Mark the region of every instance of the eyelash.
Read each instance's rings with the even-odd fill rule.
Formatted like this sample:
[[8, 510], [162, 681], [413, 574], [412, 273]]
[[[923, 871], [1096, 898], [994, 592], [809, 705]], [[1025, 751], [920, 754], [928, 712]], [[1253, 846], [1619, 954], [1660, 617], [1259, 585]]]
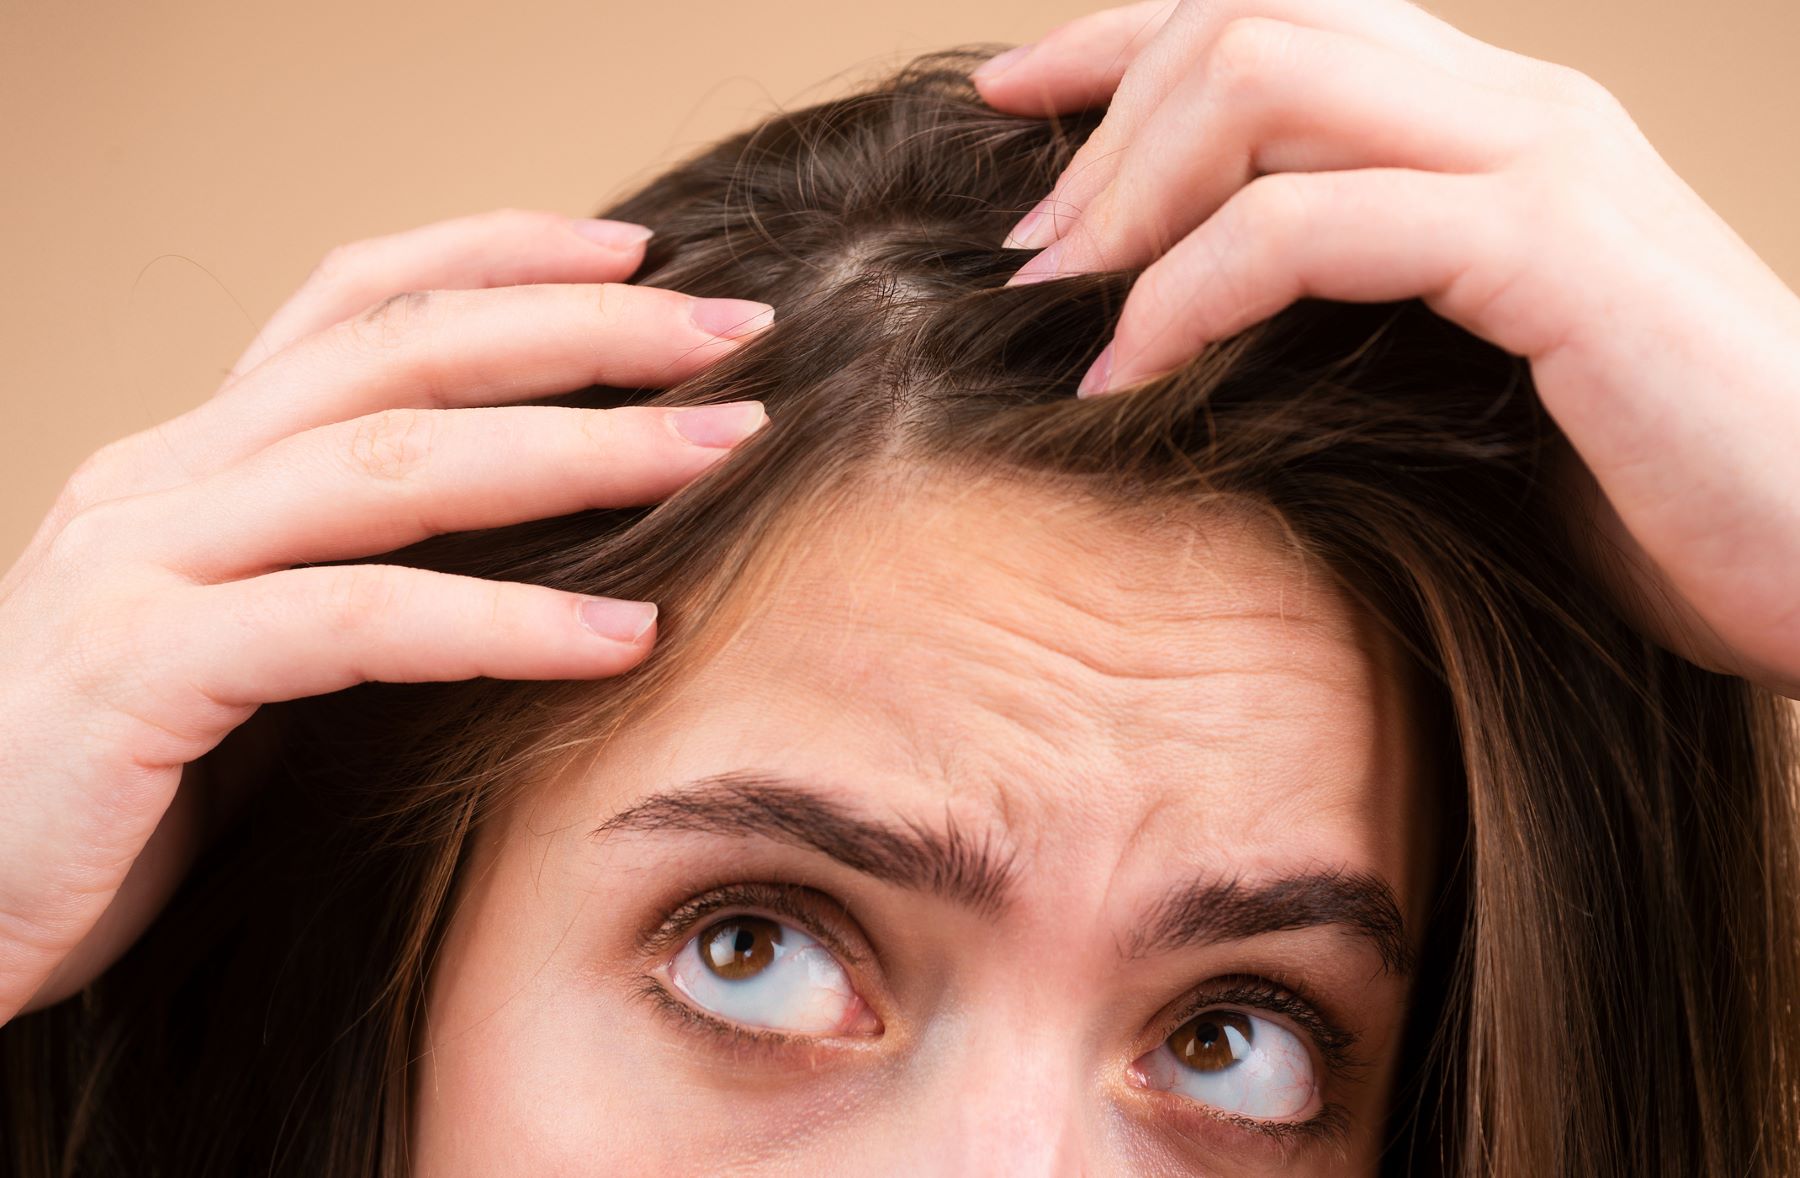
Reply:
[[[683, 901], [638, 939], [645, 955], [666, 954], [713, 915], [770, 912], [794, 921], [854, 968], [865, 967], [871, 955], [852, 947], [848, 937], [819, 916], [821, 907], [850, 922], [849, 910], [833, 897], [805, 885], [754, 881], [725, 885]], [[1301, 1028], [1319, 1053], [1330, 1078], [1347, 1079], [1369, 1065], [1354, 1054], [1358, 1038], [1324, 1015], [1319, 1004], [1297, 986], [1283, 986], [1253, 975], [1229, 975], [1211, 980], [1187, 996], [1165, 1022], [1159, 1042], [1194, 1016], [1217, 1007], [1241, 1006], [1257, 1012], [1283, 1015]], [[816, 1045], [818, 1038], [738, 1025], [683, 1001], [656, 977], [646, 973], [635, 991], [663, 1015], [686, 1029], [702, 1031], [731, 1044], [734, 1049], [765, 1056]], [[1318, 1114], [1302, 1122], [1267, 1121], [1215, 1111], [1199, 1112], [1213, 1121], [1268, 1137], [1285, 1144], [1346, 1142], [1350, 1120], [1345, 1106], [1328, 1101]]]
[[[708, 917], [725, 911], [748, 914], [761, 909], [792, 919], [842, 957], [851, 966], [864, 967], [868, 958], [834, 922], [854, 923], [848, 909], [829, 895], [805, 885], [759, 881], [749, 881], [721, 886], [682, 902], [640, 939], [640, 949], [646, 953], [656, 953], [675, 947], [692, 930]], [[821, 920], [821, 909], [832, 913], [832, 919]]]
[[[1164, 1024], [1158, 1043], [1195, 1016], [1217, 1008], [1242, 1007], [1258, 1012], [1283, 1015], [1302, 1029], [1321, 1057], [1328, 1079], [1348, 1080], [1368, 1067], [1368, 1062], [1353, 1054], [1359, 1038], [1323, 1014], [1320, 1004], [1297, 987], [1286, 987], [1254, 975], [1227, 975], [1210, 980], [1181, 1002]], [[1342, 1145], [1348, 1140], [1349, 1112], [1342, 1104], [1328, 1101], [1314, 1116], [1304, 1121], [1266, 1121], [1213, 1110], [1200, 1113], [1209, 1119], [1263, 1135], [1284, 1144], [1311, 1143]]]
[[[824, 892], [799, 884], [751, 881], [721, 886], [682, 902], [639, 938], [640, 950], [646, 954], [660, 956], [677, 947], [708, 918], [721, 913], [754, 914], [758, 909], [785, 917], [822, 942], [851, 967], [864, 968], [871, 956], [852, 947], [847, 936], [820, 919], [819, 907], [832, 910], [845, 922], [853, 920], [846, 907]], [[764, 1028], [750, 1028], [713, 1015], [679, 998], [658, 978], [646, 973], [635, 993], [684, 1029], [704, 1031], [729, 1043], [734, 1049], [763, 1056], [816, 1045], [817, 1037], [791, 1034]]]

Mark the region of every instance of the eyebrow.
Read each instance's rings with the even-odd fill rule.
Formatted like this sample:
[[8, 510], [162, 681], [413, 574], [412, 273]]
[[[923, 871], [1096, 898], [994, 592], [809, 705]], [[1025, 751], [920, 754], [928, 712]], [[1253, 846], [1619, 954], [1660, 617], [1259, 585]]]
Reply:
[[1338, 869], [1288, 874], [1250, 886], [1236, 879], [1195, 881], [1175, 887], [1152, 910], [1133, 935], [1127, 956], [1140, 957], [1192, 945], [1242, 939], [1267, 933], [1335, 925], [1366, 938], [1379, 955], [1385, 972], [1406, 977], [1414, 965], [1403, 916], [1392, 888], [1377, 875]]
[[[882, 882], [942, 897], [990, 917], [1004, 908], [1017, 873], [1013, 854], [988, 835], [975, 838], [948, 817], [939, 829], [906, 818], [892, 823], [871, 819], [792, 779], [747, 770], [705, 777], [634, 803], [591, 831], [594, 838], [617, 832], [682, 832], [734, 838], [755, 837], [813, 850]], [[1141, 918], [1124, 950], [1128, 957], [1141, 957], [1196, 945], [1243, 939], [1274, 932], [1337, 925], [1368, 940], [1388, 972], [1404, 975], [1413, 967], [1404, 919], [1391, 886], [1375, 874], [1328, 869], [1286, 875], [1250, 885], [1238, 879], [1198, 879], [1175, 886]]]
[[703, 778], [669, 792], [656, 794], [614, 815], [591, 833], [597, 837], [616, 831], [660, 832], [679, 831], [730, 837], [754, 836], [814, 850], [883, 882], [933, 894], [990, 916], [1003, 907], [1014, 873], [1012, 855], [985, 836], [977, 841], [948, 817], [940, 830], [913, 822], [885, 823], [859, 816], [844, 806], [788, 780], [750, 772], [733, 772]]

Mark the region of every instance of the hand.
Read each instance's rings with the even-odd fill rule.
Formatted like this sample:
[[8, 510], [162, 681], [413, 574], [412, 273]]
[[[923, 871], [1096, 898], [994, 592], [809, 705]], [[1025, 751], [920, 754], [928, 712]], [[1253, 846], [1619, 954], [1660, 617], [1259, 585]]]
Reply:
[[1015, 229], [1007, 244], [1040, 250], [1011, 281], [1142, 266], [1111, 341], [1083, 382], [1083, 395], [1119, 389], [1164, 372], [1303, 296], [1355, 302], [1421, 298], [1438, 314], [1530, 361], [1539, 395], [1585, 465], [1591, 562], [1626, 614], [1655, 638], [1696, 662], [1800, 696], [1800, 311], [1800, 300], [1661, 159], [1614, 97], [1586, 75], [1475, 40], [1404, 0], [1188, 0], [1130, 5], [1081, 18], [975, 72], [985, 100], [1007, 112], [1045, 116], [1108, 101], [1108, 113], [1047, 196]]
[[334, 251], [267, 327], [215, 396], [182, 416], [105, 446], [81, 464], [0, 588], [0, 1021], [78, 990], [124, 951], [167, 899], [194, 853], [202, 805], [190, 766], [266, 703], [338, 690], [363, 681], [608, 677], [641, 661], [653, 641], [654, 606], [382, 563], [289, 567], [389, 551], [440, 532], [484, 528], [591, 508], [653, 503], [693, 479], [766, 420], [759, 402], [684, 409], [498, 405], [597, 385], [640, 386], [679, 381], [703, 369], [770, 320], [766, 305], [618, 284], [641, 264], [647, 233], [637, 226], [510, 210], [445, 222]]

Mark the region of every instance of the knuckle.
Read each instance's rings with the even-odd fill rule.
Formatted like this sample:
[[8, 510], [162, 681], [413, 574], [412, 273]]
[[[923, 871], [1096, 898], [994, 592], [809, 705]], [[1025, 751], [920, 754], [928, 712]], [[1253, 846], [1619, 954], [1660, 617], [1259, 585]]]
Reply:
[[411, 582], [397, 566], [374, 564], [352, 564], [333, 567], [322, 592], [321, 621], [327, 631], [338, 638], [369, 633], [374, 622], [405, 608], [411, 591]]
[[603, 320], [609, 318], [620, 310], [618, 303], [622, 295], [623, 284], [607, 282], [593, 284], [594, 311], [597, 317]]
[[1594, 162], [1610, 162], [1630, 152], [1648, 147], [1648, 142], [1638, 125], [1620, 102], [1609, 95], [1569, 109], [1573, 120], [1573, 151], [1576, 156]]
[[1219, 232], [1206, 236], [1199, 266], [1188, 271], [1177, 288], [1167, 297], [1162, 322], [1175, 323], [1192, 314], [1198, 306], [1204, 311], [1209, 323], [1216, 323], [1237, 313], [1250, 299], [1250, 279], [1246, 276], [1240, 243], [1244, 235], [1241, 222], [1224, 219]]
[[1287, 61], [1293, 47], [1295, 28], [1287, 22], [1263, 16], [1239, 16], [1224, 23], [1205, 55], [1204, 74], [1209, 84], [1231, 92], [1239, 92], [1267, 84], [1272, 74]]
[[1208, 253], [1201, 271], [1210, 290], [1209, 303], [1224, 315], [1240, 315], [1257, 303], [1262, 283], [1260, 276], [1272, 259], [1291, 258], [1295, 245], [1308, 231], [1318, 193], [1313, 183], [1321, 174], [1274, 173], [1256, 178], [1227, 203], [1207, 239]]
[[133, 519], [135, 512], [124, 499], [107, 499], [90, 503], [73, 512], [64, 522], [50, 542], [50, 552], [55, 556], [84, 564], [91, 563], [101, 557], [118, 554], [137, 531]]
[[1587, 152], [1641, 136], [1636, 123], [1621, 101], [1599, 81], [1579, 69], [1558, 63], [1525, 58], [1525, 70], [1533, 91], [1544, 103], [1544, 112], [1537, 129], [1540, 138], [1553, 140], [1562, 137], [1572, 137], [1574, 151]]
[[498, 634], [503, 632], [513, 618], [512, 604], [515, 597], [510, 586], [491, 580], [482, 580], [476, 588], [479, 602], [484, 607], [481, 612], [485, 615], [490, 632]]
[[[1067, 162], [1053, 174], [1042, 199], [1046, 215], [1061, 227], [1064, 218], [1081, 215], [1085, 209], [1073, 199], [1089, 186], [1099, 164], [1114, 154], [1110, 146], [1111, 130], [1103, 123], [1071, 154]], [[1092, 192], [1088, 190], [1085, 203], [1091, 203]]]
[[1315, 183], [1320, 174], [1280, 172], [1268, 174], [1255, 179], [1244, 188], [1240, 224], [1234, 231], [1243, 235], [1285, 243], [1303, 233], [1312, 217]]
[[1579, 69], [1558, 63], [1547, 63], [1547, 85], [1554, 97], [1577, 107], [1598, 114], [1610, 114], [1622, 112], [1622, 105], [1612, 93], [1596, 79]]
[[348, 424], [343, 450], [345, 460], [353, 472], [361, 476], [386, 481], [402, 481], [416, 476], [430, 457], [436, 411], [399, 406], [359, 417]]
[[1193, 290], [1178, 277], [1170, 274], [1167, 267], [1151, 266], [1131, 289], [1125, 310], [1121, 315], [1115, 338], [1153, 339], [1164, 325], [1180, 321], [1194, 297]]
[[[1151, 229], [1166, 224], [1167, 194], [1135, 159], [1128, 158], [1123, 160], [1104, 188], [1091, 199], [1074, 228], [1073, 233], [1094, 242], [1134, 241]], [[1160, 240], [1158, 244], [1166, 248], [1169, 242]]]
[[375, 348], [392, 349], [409, 342], [430, 327], [437, 301], [432, 291], [404, 291], [388, 296], [346, 321], [349, 332], [358, 343]]
[[363, 251], [361, 242], [340, 244], [330, 248], [324, 253], [308, 278], [308, 284], [334, 284], [343, 281], [357, 270]]
[[110, 498], [117, 493], [121, 472], [126, 468], [131, 447], [129, 439], [121, 438], [108, 443], [87, 456], [68, 477], [60, 494], [60, 499], [71, 511], [78, 511], [88, 505]]

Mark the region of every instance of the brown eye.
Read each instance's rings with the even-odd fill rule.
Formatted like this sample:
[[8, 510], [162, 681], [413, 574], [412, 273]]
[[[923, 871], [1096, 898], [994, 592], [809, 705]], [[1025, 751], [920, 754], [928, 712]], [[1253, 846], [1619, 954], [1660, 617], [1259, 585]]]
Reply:
[[1179, 1027], [1166, 1041], [1177, 1060], [1190, 1069], [1201, 1072], [1217, 1072], [1226, 1070], [1249, 1055], [1252, 1038], [1252, 1021], [1249, 1016], [1233, 1011], [1219, 1010], [1205, 1012]]
[[720, 921], [702, 932], [699, 938], [700, 957], [710, 972], [725, 980], [741, 980], [757, 975], [773, 961], [776, 947], [782, 941], [781, 926], [775, 922], [761, 917], [739, 916]]

